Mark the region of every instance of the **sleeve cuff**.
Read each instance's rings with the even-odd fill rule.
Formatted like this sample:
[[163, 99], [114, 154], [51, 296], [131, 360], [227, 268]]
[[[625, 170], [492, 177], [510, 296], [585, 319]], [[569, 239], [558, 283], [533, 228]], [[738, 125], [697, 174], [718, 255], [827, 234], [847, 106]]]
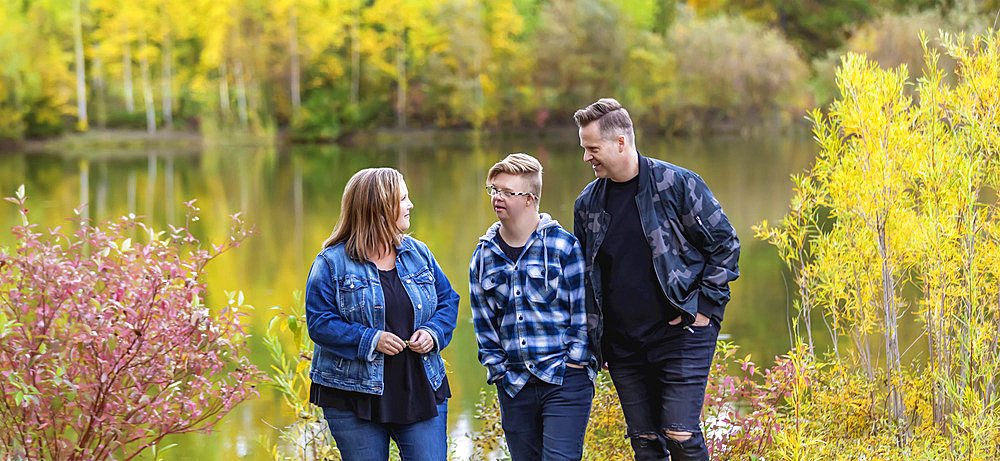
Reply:
[[491, 365], [487, 366], [487, 384], [494, 384], [506, 374], [507, 369], [505, 364], [498, 364], [496, 365]]
[[721, 325], [724, 313], [724, 307], [711, 300], [701, 293], [699, 296], [698, 309], [698, 313], [715, 320]]
[[566, 363], [583, 366], [588, 366], [590, 362], [589, 349], [585, 347], [577, 347], [575, 344], [569, 351], [565, 359]]
[[365, 332], [359, 345], [359, 357], [364, 360], [369, 361], [374, 361], [377, 357], [376, 347], [382, 333], [382, 330], [370, 329]]
[[434, 344], [433, 352], [440, 353], [440, 346], [439, 348], [440, 343], [439, 338], [435, 331], [431, 328], [427, 327], [420, 327], [419, 330], [423, 330], [427, 332], [432, 337]]

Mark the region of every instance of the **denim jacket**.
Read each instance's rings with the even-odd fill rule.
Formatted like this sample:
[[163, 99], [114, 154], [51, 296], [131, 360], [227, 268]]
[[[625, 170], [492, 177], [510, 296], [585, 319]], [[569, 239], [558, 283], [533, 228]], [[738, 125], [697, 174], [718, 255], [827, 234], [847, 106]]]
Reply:
[[496, 239], [501, 223], [494, 223], [480, 239], [470, 262], [470, 285], [471, 307], [481, 363], [487, 368], [487, 382], [497, 382], [513, 398], [533, 375], [546, 383], [561, 385], [566, 363], [587, 367], [591, 379], [595, 377], [594, 363], [588, 345], [583, 283], [584, 261], [577, 239], [543, 212], [539, 224], [528, 240], [516, 261], [511, 261], [500, 247]]
[[[680, 310], [685, 324], [692, 324], [698, 312], [721, 322], [724, 308], [730, 298], [729, 282], [739, 277], [738, 260], [740, 246], [737, 235], [719, 203], [700, 176], [688, 170], [666, 162], [638, 155], [639, 177], [636, 201], [641, 224], [651, 250], [654, 270], [661, 289], [670, 303]], [[574, 233], [582, 246], [586, 264], [585, 286], [588, 327], [592, 350], [600, 358], [600, 339], [603, 333], [601, 270], [595, 259], [610, 224], [611, 216], [604, 210], [608, 178], [599, 178], [587, 185], [576, 200], [574, 208]]]
[[[310, 377], [313, 382], [329, 387], [371, 394], [381, 395], [383, 390], [383, 354], [374, 349], [385, 327], [384, 296], [379, 280], [378, 269], [371, 261], [355, 261], [347, 258], [343, 242], [324, 249], [316, 258], [309, 273], [306, 290], [306, 319], [309, 336], [315, 344]], [[396, 269], [413, 306], [415, 329], [424, 329], [433, 337], [435, 349], [423, 355], [424, 369], [433, 388], [440, 388], [445, 374], [444, 363], [439, 353], [450, 342], [456, 323], [459, 298], [426, 245], [407, 235], [396, 249]]]

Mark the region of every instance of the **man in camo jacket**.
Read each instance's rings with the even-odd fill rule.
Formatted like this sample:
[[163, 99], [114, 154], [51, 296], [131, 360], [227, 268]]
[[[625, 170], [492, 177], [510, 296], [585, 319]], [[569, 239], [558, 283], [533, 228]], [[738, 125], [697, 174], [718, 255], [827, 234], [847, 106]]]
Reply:
[[584, 281], [590, 345], [599, 362], [607, 366], [619, 396], [636, 460], [709, 460], [699, 421], [707, 380], [724, 311], [730, 296], [729, 283], [738, 277], [739, 242], [735, 230], [702, 178], [687, 169], [640, 155], [635, 146], [633, 126], [627, 111], [614, 99], [604, 98], [574, 113], [585, 162], [590, 163], [597, 178], [580, 193], [574, 208], [574, 233], [582, 246], [586, 267]]

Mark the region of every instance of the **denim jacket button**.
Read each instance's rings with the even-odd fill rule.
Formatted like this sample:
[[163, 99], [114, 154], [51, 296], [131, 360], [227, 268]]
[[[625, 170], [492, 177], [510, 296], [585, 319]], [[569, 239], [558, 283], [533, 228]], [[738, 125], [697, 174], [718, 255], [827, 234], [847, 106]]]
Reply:
[[417, 306], [417, 309], [421, 309], [422, 307], [421, 303], [420, 305], [419, 303]]

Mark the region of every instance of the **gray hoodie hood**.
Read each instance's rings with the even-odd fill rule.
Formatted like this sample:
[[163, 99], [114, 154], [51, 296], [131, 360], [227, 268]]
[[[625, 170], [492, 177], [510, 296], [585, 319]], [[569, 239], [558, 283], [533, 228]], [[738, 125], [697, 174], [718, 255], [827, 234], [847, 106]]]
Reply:
[[[539, 213], [540, 220], [534, 232], [525, 244], [523, 251], [527, 251], [536, 239], [543, 239], [543, 260], [545, 263], [545, 275], [547, 279], [547, 247], [544, 243], [544, 237], [549, 229], [560, 227], [558, 222], [547, 213]], [[482, 279], [484, 265], [483, 262], [484, 254], [487, 247], [492, 247], [497, 253], [502, 253], [499, 247], [494, 241], [500, 229], [501, 224], [498, 220], [490, 226], [484, 235], [480, 237], [478, 242], [480, 262], [479, 266], [480, 270], [479, 279]]]

